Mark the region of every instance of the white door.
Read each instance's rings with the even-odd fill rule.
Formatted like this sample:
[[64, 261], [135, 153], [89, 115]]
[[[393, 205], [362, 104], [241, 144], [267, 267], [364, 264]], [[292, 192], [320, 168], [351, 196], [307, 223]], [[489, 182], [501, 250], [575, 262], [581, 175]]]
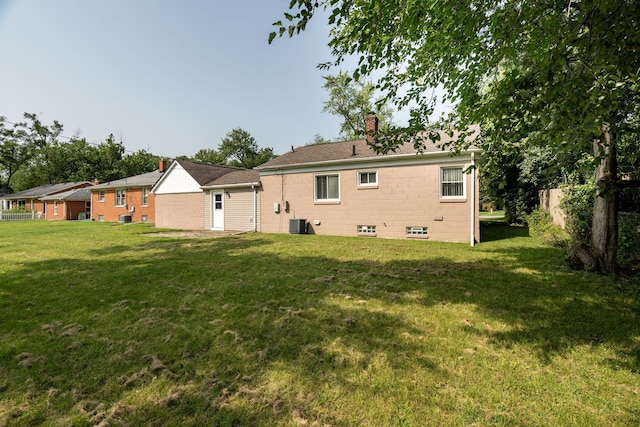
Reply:
[[212, 197], [212, 230], [224, 230], [224, 191], [212, 191], [211, 195]]

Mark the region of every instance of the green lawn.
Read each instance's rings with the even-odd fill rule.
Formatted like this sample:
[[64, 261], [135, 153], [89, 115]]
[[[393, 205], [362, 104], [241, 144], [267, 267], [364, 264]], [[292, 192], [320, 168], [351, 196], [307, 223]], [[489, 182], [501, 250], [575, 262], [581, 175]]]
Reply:
[[492, 211], [481, 211], [479, 214], [481, 218], [484, 216], [489, 216], [504, 217], [505, 215], [505, 211], [503, 210], [496, 210]]
[[528, 235], [527, 229], [489, 223], [483, 231], [484, 243], [477, 245], [358, 238], [255, 234], [207, 240], [189, 240], [145, 235], [155, 230], [151, 226], [77, 222], [0, 223], [0, 425], [158, 425], [315, 425], [320, 426], [453, 425], [624, 426], [640, 424], [640, 306], [636, 283], [567, 269], [561, 252]]

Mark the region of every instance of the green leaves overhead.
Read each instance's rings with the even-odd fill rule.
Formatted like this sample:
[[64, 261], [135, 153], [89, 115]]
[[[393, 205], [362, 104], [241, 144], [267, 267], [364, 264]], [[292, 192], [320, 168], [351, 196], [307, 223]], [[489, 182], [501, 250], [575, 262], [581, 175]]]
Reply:
[[324, 88], [329, 92], [329, 98], [325, 103], [322, 111], [338, 116], [342, 119], [340, 130], [342, 139], [357, 139], [365, 137], [365, 129], [364, 118], [370, 111], [376, 111], [380, 128], [388, 128], [391, 124], [392, 110], [382, 99], [374, 99], [375, 89], [373, 83], [353, 79], [345, 72], [340, 72], [336, 75], [324, 76], [325, 81]]
[[[434, 101], [431, 95], [434, 87], [442, 87], [444, 92], [436, 102], [454, 103], [457, 108], [456, 123], [461, 129], [470, 123], [485, 125], [491, 121], [499, 138], [511, 141], [527, 136], [529, 140], [544, 144], [569, 140], [591, 140], [600, 130], [603, 120], [616, 121], [618, 127], [625, 119], [625, 109], [638, 98], [637, 75], [640, 68], [639, 3], [632, 1], [524, 2], [518, 1], [389, 0], [369, 1], [347, 0], [327, 0], [320, 2], [292, 1], [284, 20], [274, 23], [280, 36], [297, 34], [308, 24], [319, 8], [325, 11], [331, 28], [329, 44], [335, 59], [322, 67], [339, 66], [347, 57], [357, 59], [357, 66], [352, 73], [355, 79], [383, 71], [376, 83], [390, 102], [399, 107], [410, 106], [415, 111], [408, 126], [416, 131], [428, 127], [426, 121], [433, 109]], [[529, 132], [534, 126], [539, 130], [535, 135]]]
[[[328, 22], [331, 27], [329, 45], [335, 60], [320, 67], [340, 66], [346, 58], [358, 61], [352, 75], [355, 79], [379, 74], [376, 85], [393, 105], [410, 109], [408, 125], [378, 149], [388, 151], [407, 138], [429, 128], [428, 119], [436, 102], [455, 104], [455, 113], [447, 120], [460, 131], [474, 124], [482, 128], [482, 139], [473, 142], [485, 149], [483, 155], [496, 159], [503, 154], [520, 156], [533, 147], [547, 147], [556, 161], [579, 159], [595, 153], [589, 168], [603, 179], [616, 181], [616, 145], [626, 132], [634, 132], [633, 144], [620, 147], [630, 151], [622, 154], [625, 160], [638, 156], [639, 148], [636, 123], [640, 104], [640, 2], [633, 0], [558, 0], [542, 1], [498, 0], [328, 0], [317, 2], [294, 0], [290, 4], [287, 24], [275, 24], [291, 36], [305, 28], [318, 8], [328, 12]], [[603, 254], [615, 254], [616, 202], [615, 197], [602, 193], [607, 208], [594, 203], [594, 251], [605, 270], [612, 271], [616, 257]], [[436, 87], [443, 90], [437, 99], [431, 95]], [[602, 227], [596, 227], [595, 221], [608, 222]], [[596, 238], [597, 230], [609, 235]], [[459, 138], [458, 149], [467, 145]]]
[[263, 163], [275, 157], [272, 148], [259, 148], [255, 139], [249, 132], [241, 128], [235, 128], [222, 139], [217, 152], [224, 157], [229, 165], [239, 167], [250, 169]]

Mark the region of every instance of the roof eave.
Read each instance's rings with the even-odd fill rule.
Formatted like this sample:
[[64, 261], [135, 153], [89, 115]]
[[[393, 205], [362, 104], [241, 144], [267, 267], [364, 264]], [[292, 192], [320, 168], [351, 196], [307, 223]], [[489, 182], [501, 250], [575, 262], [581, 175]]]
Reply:
[[237, 188], [256, 187], [261, 186], [261, 182], [257, 182], [246, 183], [230, 184], [207, 185], [200, 186], [202, 187], [199, 187], [203, 190], [225, 189], [232, 188]]
[[338, 165], [343, 164], [351, 164], [387, 161], [401, 160], [419, 157], [428, 158], [441, 156], [442, 157], [457, 157], [472, 153], [480, 153], [482, 150], [478, 148], [471, 148], [460, 152], [460, 154], [455, 154], [449, 151], [441, 151], [425, 153], [397, 154], [373, 157], [355, 158], [357, 159], [349, 158], [323, 161], [298, 163], [268, 166], [259, 166], [254, 169], [261, 171], [267, 171], [287, 169], [293, 169], [313, 167]]

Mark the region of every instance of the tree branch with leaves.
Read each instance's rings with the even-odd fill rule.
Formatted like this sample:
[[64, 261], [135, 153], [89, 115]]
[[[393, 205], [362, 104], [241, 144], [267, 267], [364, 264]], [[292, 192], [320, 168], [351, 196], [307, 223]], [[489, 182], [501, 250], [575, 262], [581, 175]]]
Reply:
[[[357, 66], [351, 75], [355, 79], [381, 72], [376, 84], [393, 106], [410, 108], [410, 121], [401, 131], [409, 135], [428, 129], [428, 118], [433, 111], [432, 87], [442, 87], [444, 92], [441, 101], [456, 105], [454, 124], [460, 131], [472, 124], [479, 124], [484, 133], [491, 132], [492, 149], [513, 152], [521, 145], [551, 147], [559, 158], [584, 155], [593, 157], [591, 172], [615, 159], [618, 140], [640, 98], [639, 75], [640, 69], [640, 2], [627, 0], [610, 1], [598, 0], [548, 2], [445, 0], [383, 0], [372, 2], [349, 0], [292, 0], [283, 20], [275, 23], [276, 30], [268, 37], [271, 42], [279, 36], [292, 36], [304, 30], [319, 9], [327, 10], [330, 29], [329, 43], [334, 59], [322, 67], [339, 66], [348, 58], [356, 58]], [[594, 236], [590, 249], [599, 261], [598, 268], [604, 271], [616, 271], [615, 226], [593, 227], [605, 236]], [[605, 198], [607, 207], [594, 203], [593, 222], [604, 221], [611, 225], [617, 215], [601, 215], [616, 199], [599, 192], [599, 198]], [[639, 152], [637, 138], [633, 151]], [[483, 141], [468, 141], [481, 146]], [[461, 138], [458, 147], [466, 145]]]

